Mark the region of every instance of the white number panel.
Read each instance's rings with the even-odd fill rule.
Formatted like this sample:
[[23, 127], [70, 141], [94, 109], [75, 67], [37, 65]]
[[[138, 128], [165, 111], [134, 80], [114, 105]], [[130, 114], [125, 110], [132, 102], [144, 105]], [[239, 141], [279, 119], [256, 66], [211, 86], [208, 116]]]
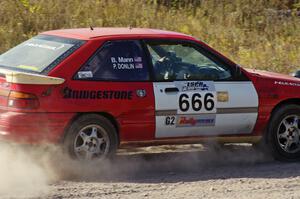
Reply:
[[[200, 136], [205, 135], [245, 134], [251, 133], [254, 127], [257, 118], [258, 98], [256, 91], [251, 81], [235, 82], [223, 82], [201, 81], [179, 81], [177, 82], [166, 82], [154, 83], [155, 104], [156, 112], [156, 130], [155, 134], [157, 138], [172, 137]], [[177, 91], [169, 92], [165, 91], [169, 88], [177, 88]]]

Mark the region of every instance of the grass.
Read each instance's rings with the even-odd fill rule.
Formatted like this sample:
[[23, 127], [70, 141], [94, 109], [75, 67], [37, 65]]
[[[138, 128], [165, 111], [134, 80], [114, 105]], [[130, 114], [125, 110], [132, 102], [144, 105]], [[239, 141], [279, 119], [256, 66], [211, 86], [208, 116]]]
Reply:
[[121, 27], [125, 26], [154, 28], [172, 30], [190, 34], [204, 41], [239, 64], [249, 68], [263, 69], [283, 73], [289, 73], [300, 68], [300, 17], [298, 16], [299, 2], [295, 0], [201, 0], [187, 0], [183, 1], [175, 0], [88, 0], [84, 1], [78, 0], [8, 0], [0, 2], [0, 53], [25, 40], [43, 31], [53, 29], [84, 27], [95, 26], [93, 27], [114, 26]]

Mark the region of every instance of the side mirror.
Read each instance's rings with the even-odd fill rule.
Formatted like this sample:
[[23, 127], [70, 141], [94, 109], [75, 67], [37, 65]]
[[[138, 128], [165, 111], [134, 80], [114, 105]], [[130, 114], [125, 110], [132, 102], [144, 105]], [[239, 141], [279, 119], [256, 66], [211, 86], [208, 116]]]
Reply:
[[300, 70], [295, 71], [293, 74], [292, 72], [292, 76], [299, 78], [300, 78]]

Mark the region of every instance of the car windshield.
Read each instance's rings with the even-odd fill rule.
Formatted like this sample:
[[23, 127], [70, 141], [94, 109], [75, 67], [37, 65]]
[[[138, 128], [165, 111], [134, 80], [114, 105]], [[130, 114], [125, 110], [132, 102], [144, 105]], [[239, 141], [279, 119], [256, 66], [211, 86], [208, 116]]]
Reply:
[[39, 35], [28, 40], [20, 44], [4, 53], [0, 55], [0, 67], [9, 69], [29, 72], [42, 73], [46, 73], [57, 65], [82, 45], [84, 41], [72, 39], [53, 36], [43, 35]]

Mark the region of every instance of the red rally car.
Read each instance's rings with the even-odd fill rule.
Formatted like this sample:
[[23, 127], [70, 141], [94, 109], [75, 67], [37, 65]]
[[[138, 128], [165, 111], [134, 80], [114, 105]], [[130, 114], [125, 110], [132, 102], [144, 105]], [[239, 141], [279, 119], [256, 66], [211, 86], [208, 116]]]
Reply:
[[300, 80], [289, 76], [263, 71], [244, 69], [194, 37], [179, 33], [161, 30], [132, 28], [94, 28], [89, 29], [72, 29], [48, 31], [28, 40], [0, 55], [0, 134], [2, 139], [35, 143], [45, 142], [61, 143], [72, 156], [79, 159], [94, 159], [106, 157], [114, 153], [119, 147], [152, 145], [197, 143], [212, 140], [223, 143], [260, 143], [267, 147], [277, 159], [291, 161], [300, 159], [300, 132], [299, 128], [300, 106]]

